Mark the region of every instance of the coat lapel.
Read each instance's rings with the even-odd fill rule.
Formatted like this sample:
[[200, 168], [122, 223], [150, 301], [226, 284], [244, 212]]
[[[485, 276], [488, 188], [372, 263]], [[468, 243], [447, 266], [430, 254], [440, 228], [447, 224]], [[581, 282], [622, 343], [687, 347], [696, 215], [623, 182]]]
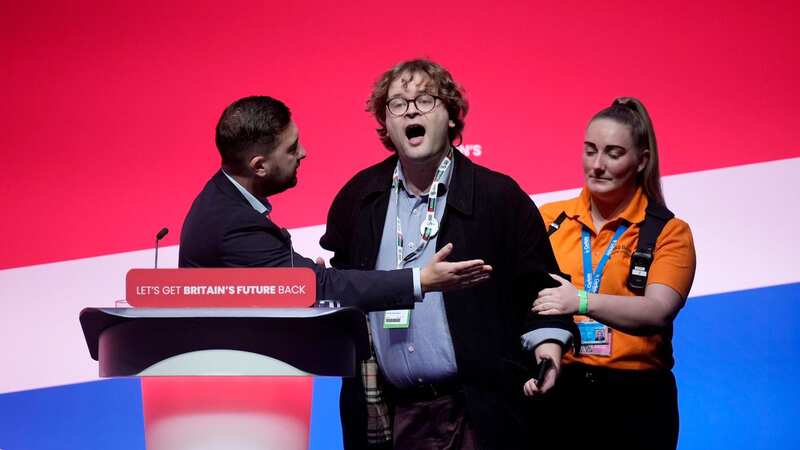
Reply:
[[[230, 182], [221, 169], [212, 177], [211, 181], [219, 190], [223, 195], [232, 201], [245, 207], [253, 211], [254, 214], [259, 214], [236, 187]], [[268, 228], [270, 228], [275, 236], [285, 243], [289, 243], [290, 239], [289, 232], [285, 229], [280, 227], [264, 214], [264, 220]]]

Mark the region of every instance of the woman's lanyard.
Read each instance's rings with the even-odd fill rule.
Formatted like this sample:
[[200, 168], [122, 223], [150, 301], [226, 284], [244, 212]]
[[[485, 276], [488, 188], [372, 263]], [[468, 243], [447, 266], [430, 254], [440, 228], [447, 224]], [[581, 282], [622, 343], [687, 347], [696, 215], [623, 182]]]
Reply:
[[400, 197], [399, 180], [399, 162], [394, 171], [392, 187], [396, 194], [396, 210], [398, 214], [396, 216], [396, 251], [397, 269], [402, 268], [404, 264], [416, 258], [421, 255], [429, 241], [438, 233], [439, 228], [439, 224], [435, 216], [436, 207], [438, 196], [438, 187], [452, 161], [453, 151], [451, 147], [447, 154], [438, 167], [428, 194], [427, 207], [425, 218], [422, 223], [420, 229], [421, 238], [420, 242], [414, 250], [404, 257], [403, 254], [404, 242], [400, 217], [399, 216], [399, 201]]
[[581, 239], [582, 244], [584, 282], [584, 290], [590, 293], [598, 293], [601, 279], [605, 266], [619, 239], [630, 225], [623, 221], [618, 227], [607, 248], [597, 266], [596, 270], [592, 273], [592, 259], [591, 238], [589, 229], [585, 226], [582, 227]]

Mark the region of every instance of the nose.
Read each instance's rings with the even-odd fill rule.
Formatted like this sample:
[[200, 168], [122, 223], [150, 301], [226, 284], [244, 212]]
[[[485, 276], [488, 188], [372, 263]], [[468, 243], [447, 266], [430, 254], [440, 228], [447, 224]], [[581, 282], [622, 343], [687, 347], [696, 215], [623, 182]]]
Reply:
[[418, 116], [421, 115], [415, 104], [409, 104], [408, 108], [405, 114], [406, 117], [413, 118]]
[[306, 150], [304, 146], [300, 144], [298, 146], [298, 158], [296, 159], [300, 160], [304, 159], [306, 156]]
[[593, 155], [589, 157], [590, 161], [589, 167], [596, 173], [600, 173], [604, 172], [605, 162], [601, 152], [598, 152]]
[[406, 117], [413, 118], [422, 114], [419, 110], [417, 106], [416, 101], [409, 101], [405, 115]]

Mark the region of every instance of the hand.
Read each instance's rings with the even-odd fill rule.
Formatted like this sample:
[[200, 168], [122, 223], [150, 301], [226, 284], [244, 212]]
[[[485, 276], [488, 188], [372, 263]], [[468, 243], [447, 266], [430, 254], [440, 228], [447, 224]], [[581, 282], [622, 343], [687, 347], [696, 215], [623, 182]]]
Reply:
[[537, 386], [535, 377], [526, 382], [523, 388], [524, 394], [529, 397], [533, 397], [545, 394], [554, 386], [560, 370], [562, 351], [561, 345], [553, 342], [545, 342], [538, 345], [535, 350], [535, 357], [538, 364], [544, 359], [549, 359], [553, 362], [545, 374], [544, 380], [541, 386]]
[[422, 292], [441, 291], [453, 290], [468, 287], [487, 280], [492, 269], [491, 265], [485, 265], [483, 260], [473, 260], [457, 262], [448, 262], [444, 259], [452, 252], [453, 244], [448, 243], [435, 254], [429, 263], [422, 268], [420, 277]]
[[315, 261], [315, 262], [320, 268], [325, 269], [326, 267], [326, 265], [324, 259], [321, 257], [317, 257]]
[[539, 293], [537, 298], [534, 302], [531, 311], [541, 315], [573, 315], [577, 313], [579, 302], [578, 289], [567, 280], [555, 274], [550, 274], [551, 277], [560, 283], [559, 287], [542, 289]]

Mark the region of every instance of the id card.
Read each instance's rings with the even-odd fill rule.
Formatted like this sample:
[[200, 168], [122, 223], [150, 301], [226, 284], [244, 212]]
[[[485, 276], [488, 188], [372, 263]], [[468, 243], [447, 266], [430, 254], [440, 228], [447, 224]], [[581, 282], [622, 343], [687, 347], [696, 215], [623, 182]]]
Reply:
[[589, 355], [608, 356], [611, 354], [611, 341], [612, 337], [610, 328], [598, 322], [592, 320], [588, 321], [578, 322], [577, 324], [581, 337], [581, 353]]
[[383, 328], [385, 329], [408, 328], [410, 325], [410, 316], [411, 310], [390, 310], [385, 312], [383, 324]]

